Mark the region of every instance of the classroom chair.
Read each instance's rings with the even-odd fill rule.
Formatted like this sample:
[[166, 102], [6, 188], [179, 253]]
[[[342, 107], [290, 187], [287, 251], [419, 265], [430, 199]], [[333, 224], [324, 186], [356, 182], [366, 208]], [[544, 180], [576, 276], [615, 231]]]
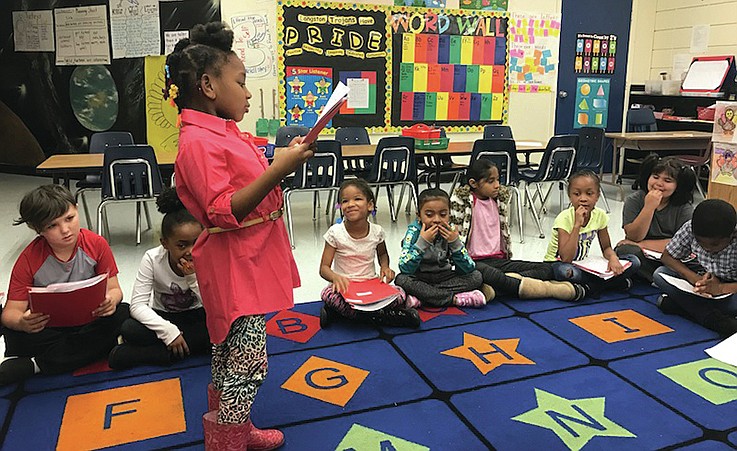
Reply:
[[509, 202], [516, 201], [518, 226], [520, 235], [520, 243], [524, 243], [524, 227], [522, 207], [522, 198], [518, 187], [520, 178], [517, 164], [516, 145], [514, 139], [498, 138], [493, 139], [481, 139], [475, 141], [470, 159], [469, 166], [473, 164], [477, 159], [486, 159], [493, 163], [498, 169], [500, 184], [507, 186], [512, 190], [512, 195]]
[[[436, 187], [440, 187], [441, 180], [443, 174], [453, 174], [453, 177], [449, 194], [452, 194], [460, 179], [467, 169], [468, 165], [459, 163], [455, 163], [450, 155], [436, 154], [429, 154], [417, 155], [418, 185], [424, 177], [426, 181], [427, 187], [431, 187], [432, 176], [436, 176]], [[446, 138], [446, 132], [444, 128], [440, 126], [440, 138]]]
[[[559, 189], [561, 211], [564, 204], [563, 189], [575, 166], [576, 150], [578, 143], [578, 135], [558, 135], [550, 138], [537, 171], [523, 171], [520, 178], [525, 181], [525, 200], [529, 205], [540, 233], [540, 238], [546, 238], [541, 224], [540, 217], [546, 210], [545, 206], [553, 186], [554, 181], [558, 183]], [[542, 183], [552, 182], [543, 197], [542, 191]], [[536, 199], [540, 199], [540, 209], [536, 211], [535, 204]], [[530, 187], [533, 183], [535, 187], [535, 194], [531, 194]]]
[[275, 139], [275, 147], [287, 147], [291, 142], [293, 138], [307, 135], [309, 131], [309, 128], [302, 126], [283, 126], [278, 129]]
[[[123, 145], [134, 144], [134, 138], [130, 132], [118, 131], [103, 132], [95, 133], [90, 137], [89, 153], [104, 153], [107, 147]], [[75, 196], [76, 199], [81, 199], [88, 229], [92, 230], [91, 217], [86, 198], [86, 191], [97, 189], [98, 190], [102, 188], [102, 179], [100, 174], [88, 175], [83, 179], [77, 182]]]
[[[338, 128], [335, 135], [335, 139], [340, 142], [342, 146], [359, 145], [370, 145], [371, 143], [369, 135], [365, 127], [344, 127]], [[367, 172], [372, 158], [346, 158], [343, 160], [344, 174], [357, 177]], [[327, 208], [331, 208], [329, 204]]]
[[[581, 170], [585, 169], [593, 171], [601, 177], [603, 171], [604, 161], [605, 141], [604, 143], [605, 131], [603, 128], [593, 127], [582, 127], [578, 132], [578, 146], [576, 154], [576, 170]], [[610, 212], [608, 201], [601, 186], [600, 187], [600, 194], [605, 206], [606, 212]]]
[[[711, 174], [710, 163], [712, 155], [713, 144], [710, 144], [702, 149], [701, 148], [697, 154], [685, 154], [671, 155], [677, 158], [694, 173], [696, 180], [696, 187], [703, 199], [706, 199], [706, 193], [701, 184], [699, 176], [703, 167], [707, 168], [707, 174]], [[708, 182], [708, 175], [707, 177], [707, 184]]]
[[102, 179], [102, 188], [101, 201], [97, 210], [97, 233], [110, 239], [110, 234], [106, 210], [109, 205], [117, 203], [136, 202], [136, 245], [141, 243], [141, 206], [150, 201], [155, 201], [157, 195], [161, 192], [162, 186], [161, 176], [153, 148], [148, 145], [124, 145], [116, 147], [109, 147], [105, 152]]
[[[341, 143], [334, 140], [318, 140], [316, 153], [298, 168], [291, 185], [284, 190], [284, 203], [290, 243], [293, 249], [295, 248], [293, 228], [293, 217], [291, 209], [291, 195], [297, 191], [309, 191], [316, 192], [324, 190], [334, 193], [336, 198], [339, 188], [343, 181], [343, 171]], [[316, 221], [316, 207], [313, 200], [313, 221]], [[331, 223], [335, 221], [335, 208], [332, 212]]]
[[[386, 186], [391, 219], [394, 223], [401, 207], [405, 187], [410, 187], [410, 195], [416, 208], [417, 202], [417, 173], [415, 157], [414, 139], [410, 137], [383, 137], [378, 143], [369, 174], [365, 179], [370, 185], [376, 187], [375, 197], [378, 203], [379, 190], [381, 186]], [[395, 209], [393, 188], [398, 185], [403, 186]]]
[[495, 139], [499, 138], [508, 139], [514, 139], [512, 132], [511, 127], [507, 125], [485, 125], [483, 131], [483, 139]]
[[[657, 132], [657, 125], [653, 110], [649, 108], [631, 108], [627, 111], [626, 122], [626, 132]], [[624, 162], [637, 166], [641, 164], [644, 158], [627, 158], [627, 148], [624, 151]], [[627, 176], [624, 174], [625, 170], [624, 163], [616, 182], [621, 184], [621, 179], [625, 177], [637, 179], [637, 174], [640, 170], [635, 171]], [[637, 189], [637, 180], [633, 184], [633, 189]]]

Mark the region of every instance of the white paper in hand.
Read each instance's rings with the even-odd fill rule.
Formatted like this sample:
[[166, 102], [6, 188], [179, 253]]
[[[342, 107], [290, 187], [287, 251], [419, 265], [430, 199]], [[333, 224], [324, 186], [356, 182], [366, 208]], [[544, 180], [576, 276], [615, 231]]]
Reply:
[[[582, 260], [572, 262], [574, 265], [587, 272], [595, 275], [605, 280], [611, 279], [615, 276], [613, 272], [608, 270], [609, 261], [602, 256], [590, 256]], [[626, 269], [632, 264], [629, 260], [619, 260], [619, 261], [623, 268]]]
[[322, 112], [318, 117], [315, 123], [310, 130], [307, 135], [303, 138], [302, 143], [311, 144], [316, 140], [320, 132], [337, 113], [346, 101], [350, 90], [346, 85], [341, 82], [335, 87]]
[[676, 277], [671, 276], [666, 274], [661, 274], [662, 278], [667, 282], [673, 286], [684, 292], [706, 298], [713, 299], [720, 299], [725, 298], [731, 295], [731, 294], [716, 295], [716, 296], [698, 293], [694, 291], [695, 287], [686, 280]]

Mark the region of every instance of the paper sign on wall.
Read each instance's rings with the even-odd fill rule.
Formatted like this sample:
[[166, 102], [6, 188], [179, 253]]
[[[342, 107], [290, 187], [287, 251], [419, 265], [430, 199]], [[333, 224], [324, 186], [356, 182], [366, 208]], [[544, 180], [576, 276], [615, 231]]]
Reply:
[[609, 100], [610, 80], [606, 78], [578, 78], [577, 80], [575, 114], [573, 124], [575, 129], [587, 126], [603, 128], [607, 126]]

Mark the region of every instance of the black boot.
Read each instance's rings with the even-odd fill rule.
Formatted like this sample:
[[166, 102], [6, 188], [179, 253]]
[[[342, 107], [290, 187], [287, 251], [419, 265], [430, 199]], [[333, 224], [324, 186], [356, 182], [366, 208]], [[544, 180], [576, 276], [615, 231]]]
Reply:
[[419, 314], [416, 309], [409, 308], [407, 309], [383, 309], [371, 312], [357, 312], [357, 317], [363, 320], [379, 326], [402, 327], [419, 328], [421, 321]]
[[737, 334], [737, 318], [725, 314], [718, 310], [714, 310], [707, 315], [704, 319], [703, 324], [705, 327], [718, 333], [722, 337], [728, 337], [734, 334]]
[[0, 386], [4, 386], [12, 383], [19, 382], [33, 376], [34, 372], [34, 364], [30, 357], [17, 357], [5, 360], [0, 366]]
[[341, 314], [331, 306], [324, 303], [320, 311], [320, 325], [321, 329], [325, 329], [329, 327], [331, 323], [332, 323], [342, 318]]
[[163, 344], [159, 344], [143, 346], [135, 346], [125, 343], [113, 348], [109, 355], [108, 364], [111, 368], [120, 370], [137, 366], [148, 365], [168, 366], [173, 362], [167, 348]]

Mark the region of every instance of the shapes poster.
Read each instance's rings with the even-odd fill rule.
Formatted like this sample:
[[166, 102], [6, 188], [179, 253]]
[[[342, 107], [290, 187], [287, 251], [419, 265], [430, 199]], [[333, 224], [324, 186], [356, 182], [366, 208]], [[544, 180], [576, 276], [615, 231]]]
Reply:
[[597, 34], [578, 33], [576, 40], [576, 56], [574, 62], [574, 72], [588, 74], [613, 74], [615, 69], [615, 64], [617, 45], [617, 35], [608, 34], [601, 35]]
[[587, 126], [603, 128], [607, 126], [610, 86], [610, 79], [606, 78], [577, 78], [577, 84], [575, 101], [576, 101], [573, 124], [575, 129]]
[[507, 11], [508, 7], [508, 0], [460, 0], [460, 8], [463, 9], [483, 10], [502, 11]]
[[550, 92], [557, 81], [557, 74], [561, 20], [560, 14], [546, 14], [512, 13], [509, 22], [509, 84], [512, 92]]
[[286, 125], [300, 125], [312, 127], [316, 121], [332, 92], [332, 68], [302, 67], [286, 67], [286, 113]]
[[330, 127], [361, 126], [368, 128], [370, 132], [388, 132], [389, 114], [386, 106], [391, 93], [387, 88], [387, 81], [390, 57], [387, 46], [387, 7], [378, 5], [365, 5], [342, 3], [309, 3], [301, 1], [284, 1], [277, 4], [277, 69], [279, 81], [279, 106], [287, 125], [313, 125], [318, 113], [339, 81], [349, 81], [359, 95], [353, 96], [351, 104], [339, 112], [331, 122]]
[[392, 78], [391, 126], [408, 126], [418, 122], [449, 126], [455, 131], [480, 130], [480, 125], [505, 122], [508, 98], [507, 79], [507, 17], [491, 12], [476, 12], [470, 16], [459, 10], [427, 10], [421, 14], [410, 9], [395, 8], [390, 13], [389, 22], [392, 33]]

